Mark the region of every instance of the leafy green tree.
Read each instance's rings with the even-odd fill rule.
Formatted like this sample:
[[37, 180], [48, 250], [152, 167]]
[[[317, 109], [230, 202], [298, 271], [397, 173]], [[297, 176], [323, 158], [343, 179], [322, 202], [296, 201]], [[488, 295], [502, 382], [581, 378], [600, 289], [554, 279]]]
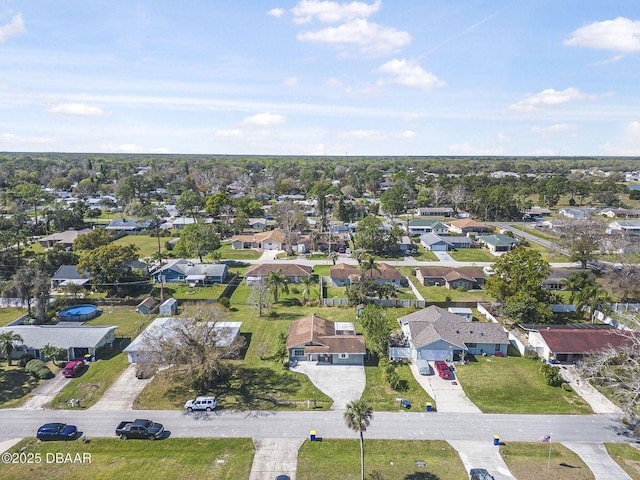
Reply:
[[382, 193], [380, 197], [380, 203], [385, 212], [391, 215], [396, 216], [406, 212], [408, 198], [407, 197], [407, 189], [400, 185], [395, 185]]
[[576, 296], [576, 308], [578, 312], [582, 312], [593, 321], [597, 310], [606, 313], [609, 311], [609, 305], [613, 300], [609, 292], [602, 286], [595, 282], [594, 283], [582, 289]]
[[217, 192], [212, 195], [208, 196], [206, 199], [204, 208], [206, 212], [216, 217], [220, 216], [222, 207], [226, 205], [232, 205], [232, 201], [226, 192]]
[[573, 303], [579, 293], [584, 289], [594, 284], [595, 280], [591, 278], [589, 271], [585, 270], [581, 270], [570, 274], [565, 284], [565, 288], [571, 292], [569, 301]]
[[267, 276], [267, 282], [272, 290], [274, 301], [276, 304], [278, 301], [280, 292], [289, 293], [288, 278], [282, 273], [281, 269], [277, 269], [277, 270], [269, 272]]
[[[34, 315], [38, 321], [44, 322], [47, 308], [48, 308], [50, 292], [50, 279], [44, 270], [32, 265], [26, 265], [17, 270], [6, 287], [2, 290], [4, 298], [19, 298], [23, 304], [27, 304], [28, 315]], [[33, 301], [35, 301], [35, 311], [32, 312]]]
[[50, 358], [54, 363], [54, 365], [57, 365], [57, 359], [61, 357], [65, 354], [65, 349], [51, 345], [52, 344], [46, 344], [41, 348], [41, 353], [44, 359]]
[[380, 358], [386, 358], [389, 340], [392, 330], [388, 319], [385, 315], [383, 309], [373, 304], [368, 304], [363, 310], [360, 315], [359, 320], [365, 332], [365, 341], [368, 349]]
[[102, 228], [97, 228], [83, 235], [78, 236], [73, 243], [73, 250], [77, 251], [84, 250], [90, 250], [107, 245], [111, 242], [111, 236], [108, 231]]
[[176, 201], [176, 207], [181, 214], [184, 215], [188, 212], [192, 218], [196, 218], [197, 211], [197, 207], [202, 203], [202, 198], [197, 191], [191, 190], [184, 190], [180, 195]]
[[23, 339], [20, 335], [15, 333], [12, 331], [7, 331], [0, 334], [0, 346], [7, 360], [7, 365], [10, 366], [11, 364], [11, 355], [17, 343], [23, 343]]
[[174, 250], [177, 255], [190, 258], [196, 255], [202, 263], [203, 257], [212, 252], [220, 248], [220, 239], [215, 226], [210, 224], [195, 223], [184, 227], [180, 234], [180, 238], [176, 245]]
[[235, 200], [236, 209], [242, 211], [249, 217], [260, 217], [264, 214], [263, 211], [263, 205], [258, 201], [249, 197], [242, 197]]
[[126, 245], [109, 244], [92, 250], [82, 252], [77, 267], [79, 271], [85, 271], [89, 273], [92, 279], [94, 287], [98, 289], [105, 289], [109, 292], [117, 292], [119, 284], [127, 282], [127, 278], [131, 273], [130, 263], [138, 259], [138, 247], [132, 244]]
[[360, 454], [361, 466], [361, 480], [365, 480], [365, 460], [364, 439], [363, 434], [370, 425], [373, 418], [373, 409], [365, 400], [359, 399], [351, 401], [347, 404], [346, 409], [343, 415], [346, 424], [348, 428], [359, 434], [361, 456]]
[[381, 220], [375, 217], [366, 217], [358, 222], [354, 238], [354, 242], [357, 247], [377, 253], [382, 251], [385, 245], [385, 234]]

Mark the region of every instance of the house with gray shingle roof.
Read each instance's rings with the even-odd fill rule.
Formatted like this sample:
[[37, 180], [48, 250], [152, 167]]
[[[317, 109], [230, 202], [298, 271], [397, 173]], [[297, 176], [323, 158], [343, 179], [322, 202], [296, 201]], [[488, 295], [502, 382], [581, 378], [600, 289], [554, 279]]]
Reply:
[[202, 286], [207, 284], [224, 283], [228, 275], [228, 266], [225, 264], [196, 264], [184, 259], [178, 259], [172, 261], [153, 273], [155, 283], [165, 282], [163, 283], [185, 283]]
[[434, 305], [397, 319], [410, 347], [410, 357], [414, 360], [422, 359], [430, 361], [441, 360], [447, 360], [452, 361], [462, 357], [466, 353], [477, 355], [496, 355], [506, 356], [509, 343], [508, 334], [500, 324], [496, 323], [469, 322], [462, 317]]
[[449, 230], [448, 226], [443, 223], [436, 220], [417, 219], [413, 219], [408, 222], [407, 226], [407, 230], [410, 235], [419, 235], [427, 233], [442, 234], [448, 234]]
[[91, 280], [89, 275], [87, 272], [79, 273], [76, 265], [61, 265], [53, 275], [51, 279], [51, 289], [59, 288], [63, 288], [71, 284], [86, 286], [91, 284]]
[[115, 219], [110, 222], [105, 228], [105, 230], [108, 230], [124, 232], [141, 231], [148, 230], [152, 224], [152, 220], [134, 220], [124, 218], [120, 219]]
[[513, 248], [519, 243], [517, 239], [503, 234], [492, 234], [483, 236], [478, 239], [479, 242], [487, 247], [492, 253], [505, 252], [509, 251]]

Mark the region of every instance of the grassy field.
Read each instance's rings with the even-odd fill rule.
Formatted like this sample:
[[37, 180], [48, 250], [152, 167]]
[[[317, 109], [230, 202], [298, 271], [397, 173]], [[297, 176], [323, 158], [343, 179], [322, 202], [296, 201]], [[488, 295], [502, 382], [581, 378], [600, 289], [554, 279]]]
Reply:
[[85, 323], [86, 325], [99, 326], [118, 326], [115, 332], [116, 336], [120, 336], [133, 338], [145, 327], [150, 323], [155, 316], [144, 315], [136, 312], [134, 306], [106, 306], [100, 308], [103, 310], [101, 315]]
[[400, 399], [407, 399], [412, 406], [408, 411], [424, 411], [427, 403], [430, 403], [435, 408], [435, 402], [419, 385], [414, 378], [408, 365], [398, 365], [397, 370], [399, 376], [405, 387], [402, 391], [394, 391], [383, 379], [383, 374], [382, 369], [377, 366], [366, 366], [365, 371], [367, 379], [365, 391], [362, 396], [372, 407], [376, 411], [396, 411], [401, 410], [406, 411], [400, 404]]
[[492, 262], [496, 261], [496, 257], [490, 253], [487, 249], [481, 248], [460, 248], [456, 250], [447, 253], [456, 261], [471, 262]]
[[255, 250], [247, 249], [237, 250], [233, 249], [230, 243], [223, 242], [218, 250], [221, 254], [221, 259], [246, 260], [254, 260], [260, 258], [261, 252]]
[[[468, 475], [457, 453], [448, 443], [441, 441], [403, 441], [367, 440], [365, 432], [365, 477], [377, 470], [383, 475], [379, 478], [389, 479], [436, 480], [454, 480], [467, 479]], [[325, 439], [321, 442], [305, 441], [299, 452], [296, 479], [301, 480], [356, 480], [360, 478], [360, 449], [358, 440]], [[427, 466], [418, 466], [415, 462], [424, 462]]]
[[[207, 478], [236, 480], [249, 477], [254, 454], [254, 448], [251, 439], [167, 439], [155, 442], [147, 441], [123, 441], [118, 439], [95, 438], [86, 444], [79, 440], [71, 442], [39, 442], [34, 439], [23, 440], [13, 447], [9, 452], [39, 453], [42, 459], [40, 464], [19, 464], [3, 465], [0, 476], [6, 480], [30, 478], [112, 480], [118, 478], [122, 479], [155, 480], [159, 478], [174, 478], [198, 480]], [[47, 463], [47, 455], [57, 453], [81, 454], [90, 454], [91, 464], [65, 464]]]
[[0, 367], [0, 408], [11, 408], [19, 406], [25, 401], [27, 396], [39, 385], [46, 380], [39, 380], [32, 377], [22, 368], [15, 365], [9, 367], [5, 364]]
[[607, 450], [609, 454], [627, 473], [633, 480], [640, 480], [640, 450], [637, 449], [628, 444], [605, 444]]
[[529, 241], [529, 249], [539, 251], [544, 261], [551, 263], [559, 263], [570, 262], [570, 258], [566, 255], [555, 252], [551, 252], [546, 248], [534, 242]]
[[[142, 258], [157, 255], [158, 251], [158, 239], [156, 236], [144, 235], [127, 235], [112, 242], [113, 244], [122, 245], [127, 245], [132, 244], [139, 248], [139, 257]], [[165, 247], [166, 242], [171, 240], [175, 237], [160, 237], [160, 246], [163, 257], [170, 256], [170, 252], [167, 251]]]
[[420, 283], [415, 276], [411, 275], [406, 275], [427, 302], [439, 302], [454, 301], [472, 302], [485, 301], [489, 300], [489, 297], [484, 290], [463, 291], [455, 290], [450, 290], [443, 286], [425, 286]]
[[552, 387], [547, 385], [540, 371], [540, 362], [520, 357], [477, 357], [477, 361], [473, 361], [466, 365], [456, 366], [456, 374], [468, 397], [485, 413], [556, 414], [591, 414], [592, 410], [574, 391], [568, 392], [559, 387]]
[[10, 323], [27, 313], [27, 309], [25, 308], [5, 307], [7, 308], [0, 308], [0, 326], [5, 326]]
[[591, 471], [578, 455], [567, 448], [556, 442], [547, 443], [537, 442], [515, 442], [500, 446], [500, 452], [511, 472], [518, 480], [553, 480], [557, 479], [568, 480], [594, 480], [595, 478]]

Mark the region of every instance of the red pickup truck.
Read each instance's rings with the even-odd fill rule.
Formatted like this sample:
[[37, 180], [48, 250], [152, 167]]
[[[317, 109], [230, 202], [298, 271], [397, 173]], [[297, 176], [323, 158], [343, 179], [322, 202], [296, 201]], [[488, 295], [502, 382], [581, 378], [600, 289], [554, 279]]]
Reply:
[[435, 368], [437, 371], [440, 377], [446, 380], [453, 380], [454, 378], [453, 372], [450, 369], [446, 362], [442, 361], [435, 361], [434, 364]]

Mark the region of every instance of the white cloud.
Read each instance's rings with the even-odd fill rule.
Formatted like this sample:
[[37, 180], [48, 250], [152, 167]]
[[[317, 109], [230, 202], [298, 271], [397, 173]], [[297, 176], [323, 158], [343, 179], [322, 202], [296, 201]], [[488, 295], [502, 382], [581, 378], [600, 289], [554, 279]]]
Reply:
[[417, 134], [416, 133], [416, 132], [410, 130], [406, 130], [406, 131], [401, 132], [400, 136], [404, 138], [415, 138]]
[[325, 83], [327, 87], [334, 88], [340, 88], [342, 85], [342, 81], [335, 77], [333, 77], [328, 79]]
[[339, 138], [347, 138], [360, 140], [367, 139], [372, 139], [377, 138], [381, 135], [379, 132], [371, 130], [350, 130], [352, 131], [340, 132], [338, 135]]
[[281, 8], [272, 8], [267, 14], [274, 17], [279, 18], [283, 16], [285, 12], [285, 10]]
[[53, 107], [48, 110], [49, 113], [61, 114], [68, 115], [89, 117], [94, 116], [100, 116], [104, 114], [103, 110], [97, 107], [89, 106], [85, 104], [80, 104], [71, 103], [67, 104], [61, 104]]
[[126, 144], [116, 145], [108, 144], [104, 144], [100, 146], [100, 151], [104, 152], [115, 153], [145, 153], [146, 151], [142, 146], [135, 144]]
[[26, 31], [23, 20], [20, 13], [12, 18], [11, 22], [7, 24], [0, 26], [0, 43], [3, 43], [11, 37], [18, 34], [22, 33]]
[[243, 130], [239, 128], [236, 128], [232, 129], [222, 129], [218, 130], [215, 132], [215, 136], [223, 138], [243, 138], [244, 134]]
[[54, 141], [54, 139], [46, 137], [23, 137], [10, 133], [5, 133], [0, 135], [0, 145], [8, 145], [12, 146], [21, 145], [31, 145], [36, 144], [40, 145], [45, 144], [52, 144]]
[[294, 76], [295, 77], [291, 77], [283, 81], [282, 86], [287, 87], [294, 87], [298, 85], [299, 80], [298, 78]]
[[171, 153], [169, 149], [166, 147], [157, 147], [159, 148], [152, 149], [151, 148], [150, 153], [159, 154], [166, 154]]
[[291, 10], [294, 16], [294, 22], [301, 24], [310, 22], [315, 19], [321, 22], [328, 23], [334, 23], [353, 20], [357, 18], [366, 18], [377, 12], [380, 8], [382, 4], [381, 0], [377, 0], [372, 4], [357, 1], [353, 1], [349, 3], [340, 3], [332, 1], [306, 0], [302, 0]]
[[498, 132], [496, 136], [496, 140], [499, 142], [507, 142], [511, 141], [511, 138], [507, 135], [502, 132]]
[[275, 126], [283, 124], [286, 122], [286, 117], [282, 115], [278, 114], [273, 114], [269, 112], [266, 112], [258, 114], [245, 118], [242, 123], [248, 125], [263, 127]]
[[539, 108], [551, 107], [570, 102], [582, 100], [589, 98], [593, 98], [586, 95], [576, 88], [571, 87], [561, 91], [553, 89], [546, 89], [539, 93], [527, 96], [525, 99], [509, 106], [509, 110], [518, 111], [533, 111]]
[[473, 146], [467, 142], [463, 142], [465, 143], [451, 145], [449, 149], [453, 155], [500, 155], [504, 154], [503, 148], [490, 148]]
[[580, 28], [571, 33], [571, 37], [565, 41], [566, 45], [628, 53], [636, 52], [640, 52], [640, 21], [634, 21], [624, 17], [615, 18], [617, 19], [593, 23]]
[[412, 38], [409, 33], [371, 23], [364, 19], [356, 19], [335, 27], [330, 27], [316, 31], [300, 32], [297, 37], [298, 40], [331, 44], [343, 49], [350, 46], [356, 46], [360, 52], [369, 55], [380, 56], [389, 54], [397, 51], [411, 42]]
[[445, 82], [439, 79], [434, 75], [413, 62], [405, 59], [394, 59], [380, 66], [378, 72], [389, 74], [393, 77], [393, 82], [399, 84], [410, 87], [419, 88], [423, 90], [428, 91], [435, 87], [444, 86]]
[[576, 130], [577, 126], [572, 123], [558, 123], [560, 124], [555, 124], [544, 127], [540, 126], [535, 126], [531, 128], [532, 133], [537, 133], [544, 137], [546, 137], [558, 133], [569, 131]]
[[602, 150], [608, 155], [621, 156], [640, 156], [640, 121], [631, 121], [626, 125], [624, 130], [619, 138], [601, 145]]

